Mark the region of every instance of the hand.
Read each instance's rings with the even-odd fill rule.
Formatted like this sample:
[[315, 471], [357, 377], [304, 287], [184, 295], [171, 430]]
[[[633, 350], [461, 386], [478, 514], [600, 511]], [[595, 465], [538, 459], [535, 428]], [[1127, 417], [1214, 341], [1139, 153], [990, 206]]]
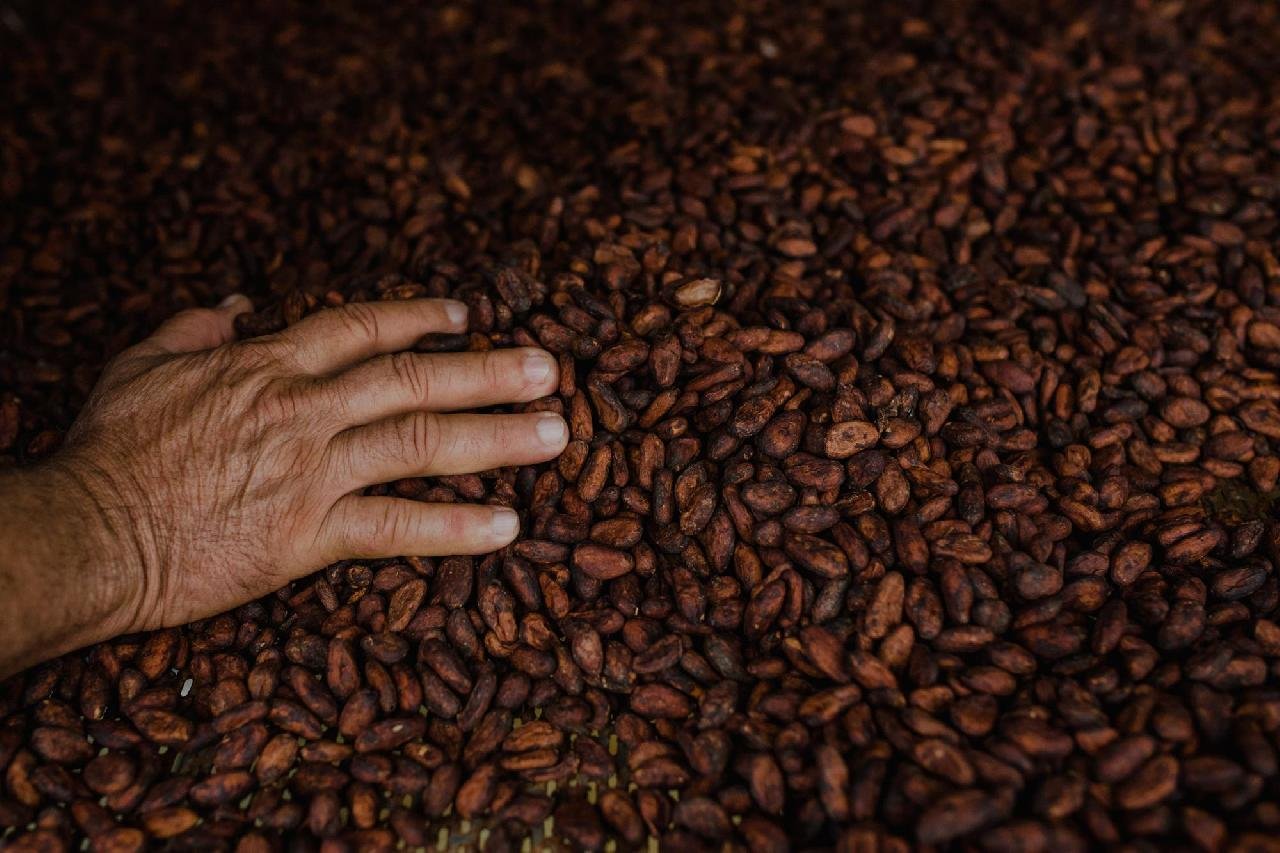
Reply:
[[427, 504], [391, 497], [360, 496], [364, 487], [405, 477], [459, 474], [544, 461], [561, 453], [567, 441], [567, 425], [558, 414], [440, 414], [499, 403], [530, 401], [553, 392], [558, 382], [556, 360], [541, 350], [515, 349], [478, 353], [418, 354], [404, 351], [425, 334], [465, 330], [466, 306], [439, 299], [367, 303], [323, 311], [276, 335], [233, 343], [233, 319], [251, 306], [243, 297], [233, 297], [217, 309], [185, 311], [108, 365], [61, 451], [46, 465], [0, 478], [0, 672], [121, 633], [179, 624], [234, 608], [338, 559], [485, 553], [499, 548], [517, 536], [518, 516], [509, 508], [459, 504]]

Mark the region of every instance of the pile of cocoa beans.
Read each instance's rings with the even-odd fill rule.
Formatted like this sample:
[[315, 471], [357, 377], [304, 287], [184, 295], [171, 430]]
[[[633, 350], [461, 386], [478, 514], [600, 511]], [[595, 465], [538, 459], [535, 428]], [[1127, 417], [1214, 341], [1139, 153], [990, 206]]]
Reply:
[[81, 650], [0, 683], [0, 847], [15, 850], [382, 850], [431, 847], [465, 829], [485, 851], [518, 850], [526, 840], [573, 849], [745, 850], [1271, 850], [1280, 831], [1280, 452], [1280, 6], [1256, 0], [841, 2], [592, 0], [430, 4], [52, 1], [0, 5], [0, 465], [30, 465], [54, 452], [105, 361], [173, 311], [242, 290], [260, 307], [238, 330], [251, 337], [346, 301], [451, 296], [470, 305], [469, 332], [424, 340], [428, 351], [543, 346], [560, 359], [559, 393], [520, 408], [563, 413], [572, 433], [566, 453], [547, 465], [384, 484], [373, 491], [428, 501], [503, 504], [521, 512], [522, 537], [491, 556], [342, 562], [229, 614]]

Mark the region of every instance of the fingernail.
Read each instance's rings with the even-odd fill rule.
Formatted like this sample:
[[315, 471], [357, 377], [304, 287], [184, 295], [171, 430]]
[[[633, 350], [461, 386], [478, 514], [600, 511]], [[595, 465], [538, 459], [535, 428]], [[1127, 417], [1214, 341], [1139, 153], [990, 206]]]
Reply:
[[544, 352], [532, 352], [525, 356], [523, 364], [524, 373], [528, 381], [532, 383], [540, 383], [545, 381], [551, 374], [554, 367], [554, 363], [550, 355]]
[[565, 422], [560, 416], [553, 413], [544, 413], [537, 423], [535, 428], [539, 439], [547, 446], [559, 446], [565, 439], [567, 428]]
[[491, 529], [495, 538], [507, 540], [515, 537], [519, 527], [519, 520], [515, 511], [505, 508], [495, 508], [492, 515]]
[[451, 323], [456, 326], [460, 326], [466, 323], [468, 318], [468, 307], [463, 303], [455, 301], [449, 301], [445, 303], [444, 308], [446, 315]]
[[247, 298], [241, 294], [237, 293], [233, 293], [222, 300], [217, 307], [222, 308], [227, 308], [237, 303], [248, 301]]

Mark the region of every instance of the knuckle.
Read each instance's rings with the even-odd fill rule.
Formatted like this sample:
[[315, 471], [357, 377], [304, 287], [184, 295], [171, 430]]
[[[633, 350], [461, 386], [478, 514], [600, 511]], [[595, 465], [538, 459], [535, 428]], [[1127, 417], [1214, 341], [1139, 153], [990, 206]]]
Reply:
[[425, 405], [432, 383], [429, 376], [429, 369], [425, 364], [425, 360], [418, 358], [411, 352], [400, 352], [389, 356], [390, 368], [398, 383], [410, 393], [413, 399]]
[[406, 451], [415, 459], [426, 466], [432, 464], [438, 456], [441, 446], [441, 438], [436, 417], [430, 413], [417, 412], [408, 417], [403, 439]]
[[363, 303], [352, 303], [335, 310], [338, 314], [340, 322], [349, 334], [371, 341], [377, 340], [379, 336], [379, 327], [378, 312], [368, 305]]
[[307, 404], [310, 398], [309, 389], [304, 383], [276, 380], [268, 383], [263, 400], [268, 409], [267, 416], [274, 419], [287, 420], [295, 418], [309, 408]]
[[370, 543], [386, 540], [394, 536], [395, 531], [399, 523], [398, 514], [394, 512], [392, 508], [388, 507], [379, 513], [370, 529]]
[[386, 508], [382, 514], [377, 529], [378, 540], [383, 543], [391, 543], [405, 541], [412, 537], [414, 529], [413, 516], [400, 507], [393, 505]]

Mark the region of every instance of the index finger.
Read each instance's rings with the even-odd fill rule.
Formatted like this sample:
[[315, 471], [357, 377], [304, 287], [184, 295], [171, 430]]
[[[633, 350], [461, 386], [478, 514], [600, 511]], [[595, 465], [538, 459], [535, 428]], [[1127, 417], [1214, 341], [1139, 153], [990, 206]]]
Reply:
[[466, 329], [468, 308], [463, 302], [444, 299], [416, 299], [393, 301], [354, 303], [316, 313], [279, 333], [276, 339], [289, 346], [302, 371], [313, 374], [327, 374], [350, 366], [377, 355], [407, 349], [428, 333], [460, 333]]

